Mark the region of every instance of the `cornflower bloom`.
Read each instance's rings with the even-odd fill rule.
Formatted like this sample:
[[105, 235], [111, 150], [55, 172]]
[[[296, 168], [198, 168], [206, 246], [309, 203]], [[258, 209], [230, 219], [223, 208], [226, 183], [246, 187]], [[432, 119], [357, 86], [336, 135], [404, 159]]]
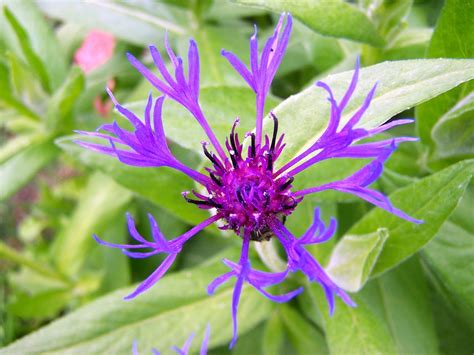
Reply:
[[[188, 355], [189, 353], [190, 347], [194, 338], [195, 334], [196, 333], [192, 333], [187, 339], [181, 349], [180, 347], [174, 346], [171, 348], [179, 355]], [[208, 324], [206, 328], [203, 340], [201, 344], [199, 355], [206, 355], [208, 350], [208, 345], [210, 333], [210, 325]], [[132, 355], [139, 355], [138, 348], [138, 344], [136, 340], [134, 340], [132, 348]], [[154, 355], [160, 355], [160, 353], [157, 349], [153, 348], [151, 353]]]
[[[218, 141], [203, 113], [199, 101], [199, 59], [197, 45], [191, 39], [188, 54], [188, 78], [184, 76], [183, 59], [175, 55], [166, 38], [165, 47], [174, 69], [174, 77], [167, 69], [159, 52], [154, 46], [150, 46], [150, 51], [161, 78], [156, 76], [132, 55], [128, 55], [129, 61], [144, 77], [164, 95], [154, 101], [149, 97], [143, 121], [113, 99], [119, 112], [133, 124], [135, 132], [124, 131], [116, 122], [99, 127], [103, 132], [80, 132], [87, 135], [99, 137], [109, 142], [109, 146], [88, 142], [77, 142], [83, 146], [101, 153], [115, 156], [125, 164], [141, 167], [158, 167], [165, 166], [181, 171], [202, 186], [204, 191], [183, 192], [184, 199], [202, 209], [210, 210], [211, 216], [182, 235], [169, 241], [164, 237], [153, 217], [149, 216], [154, 241], [145, 240], [137, 231], [133, 219], [128, 215], [128, 224], [131, 235], [139, 244], [112, 244], [95, 237], [99, 244], [120, 249], [131, 258], [142, 258], [161, 253], [168, 255], [161, 265], [126, 298], [130, 299], [145, 291], [160, 279], [169, 268], [187, 240], [212, 223], [222, 221], [218, 228], [232, 230], [243, 240], [239, 262], [224, 260], [230, 271], [216, 278], [207, 288], [210, 295], [217, 287], [231, 278], [236, 278], [232, 300], [233, 337], [230, 347], [237, 341], [237, 312], [243, 284], [247, 283], [269, 299], [276, 302], [286, 302], [303, 291], [301, 287], [282, 295], [272, 295], [265, 289], [283, 281], [289, 273], [300, 271], [310, 280], [321, 284], [328, 299], [329, 313], [333, 313], [335, 295], [351, 306], [356, 306], [350, 297], [330, 279], [321, 266], [305, 248], [308, 244], [321, 243], [329, 239], [335, 232], [337, 221], [331, 220], [327, 227], [320, 219], [319, 210], [315, 209], [314, 222], [302, 237], [296, 238], [284, 225], [283, 220], [294, 211], [304, 196], [326, 190], [335, 190], [357, 196], [403, 219], [417, 223], [421, 222], [396, 209], [383, 194], [368, 187], [381, 175], [384, 163], [401, 142], [414, 140], [407, 137], [365, 143], [354, 144], [395, 126], [412, 122], [411, 120], [398, 120], [374, 129], [364, 129], [357, 126], [374, 96], [376, 85], [370, 91], [360, 108], [343, 124], [341, 116], [356, 87], [359, 75], [359, 61], [357, 61], [352, 79], [342, 99], [337, 100], [328, 85], [322, 82], [315, 84], [327, 92], [331, 110], [328, 126], [323, 133], [310, 147], [277, 170], [273, 167], [284, 149], [284, 134], [279, 135], [277, 117], [270, 111], [270, 116], [273, 121], [273, 131], [270, 136], [262, 134], [265, 101], [273, 79], [287, 47], [292, 27], [291, 14], [282, 14], [273, 34], [266, 42], [260, 54], [258, 48], [257, 29], [250, 40], [250, 66], [248, 67], [232, 53], [223, 50], [222, 54], [256, 94], [256, 130], [245, 134], [249, 144], [245, 150], [237, 132], [238, 119], [235, 121], [223, 148]], [[204, 130], [215, 152], [210, 151], [208, 143], [203, 142], [203, 152], [212, 165], [205, 168], [207, 175], [185, 166], [173, 156], [167, 144], [162, 123], [161, 110], [165, 97], [178, 102], [192, 114]], [[370, 162], [355, 173], [341, 180], [293, 192], [293, 181], [301, 172], [319, 162], [333, 158], [371, 158]], [[250, 241], [261, 242], [274, 237], [279, 240], [287, 254], [287, 268], [280, 272], [266, 272], [252, 269], [249, 258]], [[136, 249], [149, 249], [138, 253]]]

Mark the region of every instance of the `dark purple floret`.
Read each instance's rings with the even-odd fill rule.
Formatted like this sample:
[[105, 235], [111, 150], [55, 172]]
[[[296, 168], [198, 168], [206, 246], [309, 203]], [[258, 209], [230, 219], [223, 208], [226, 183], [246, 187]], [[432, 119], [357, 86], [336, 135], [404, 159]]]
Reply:
[[[195, 190], [183, 192], [184, 200], [210, 212], [210, 217], [180, 236], [170, 240], [164, 238], [153, 216], [149, 216], [154, 241], [147, 241], [137, 232], [133, 219], [128, 215], [129, 232], [137, 244], [112, 244], [95, 237], [97, 243], [119, 249], [132, 258], [144, 258], [161, 253], [168, 254], [162, 264], [125, 299], [131, 299], [153, 286], [170, 267], [187, 241], [210, 224], [221, 220], [220, 228], [234, 231], [242, 240], [242, 249], [239, 261], [223, 260], [230, 271], [216, 278], [207, 289], [211, 295], [218, 286], [232, 278], [236, 279], [232, 301], [233, 338], [230, 347], [237, 341], [237, 312], [242, 288], [246, 283], [274, 302], [287, 302], [304, 290], [300, 288], [281, 295], [272, 295], [265, 289], [284, 281], [289, 274], [300, 271], [311, 281], [320, 283], [326, 293], [330, 314], [334, 312], [335, 295], [339, 297], [349, 306], [356, 306], [348, 295], [330, 279], [323, 268], [306, 248], [307, 245], [325, 242], [336, 232], [336, 221], [332, 219], [326, 228], [316, 208], [313, 223], [302, 237], [297, 238], [285, 227], [284, 222], [306, 195], [330, 189], [354, 195], [410, 222], [421, 223], [393, 206], [387, 197], [369, 186], [381, 176], [385, 162], [395, 150], [399, 143], [415, 140], [408, 136], [379, 141], [364, 142], [363, 140], [395, 126], [410, 123], [412, 120], [400, 120], [372, 129], [359, 128], [359, 123], [375, 95], [376, 84], [369, 92], [361, 107], [350, 117], [343, 120], [342, 115], [356, 88], [359, 76], [359, 59], [345, 95], [338, 101], [327, 84], [319, 81], [316, 85], [327, 92], [331, 110], [329, 121], [325, 131], [304, 151], [275, 170], [276, 163], [285, 147], [284, 134], [279, 135], [277, 118], [272, 112], [268, 113], [273, 120], [273, 133], [269, 136], [262, 136], [265, 101], [275, 74], [286, 50], [292, 27], [292, 15], [282, 14], [274, 32], [259, 54], [256, 32], [250, 39], [250, 66], [248, 67], [232, 53], [223, 50], [222, 54], [243, 78], [256, 95], [256, 130], [245, 134], [246, 149], [237, 132], [239, 120], [235, 121], [224, 146], [219, 143], [203, 113], [199, 101], [199, 59], [197, 45], [191, 40], [188, 55], [188, 78], [184, 77], [183, 60], [174, 54], [166, 38], [165, 47], [174, 70], [174, 77], [168, 70], [159, 52], [154, 46], [150, 46], [150, 51], [161, 78], [156, 76], [132, 55], [127, 56], [131, 63], [143, 76], [164, 95], [154, 102], [149, 96], [143, 120], [119, 104], [111, 94], [117, 109], [134, 127], [134, 132], [123, 130], [116, 122], [99, 127], [102, 132], [79, 132], [105, 141], [108, 145], [79, 141], [80, 145], [101, 153], [115, 156], [125, 164], [141, 167], [158, 167], [165, 166], [181, 171], [201, 186]], [[190, 169], [174, 157], [168, 146], [163, 128], [161, 113], [165, 97], [178, 102], [192, 114], [202, 127], [210, 141], [202, 144], [204, 156], [210, 161], [204, 173]], [[299, 173], [323, 160], [340, 158], [371, 159], [368, 164], [344, 179], [301, 190], [293, 190], [293, 183]], [[250, 241], [265, 242], [274, 237], [282, 244], [287, 256], [287, 268], [278, 272], [266, 272], [252, 269], [249, 256]]]

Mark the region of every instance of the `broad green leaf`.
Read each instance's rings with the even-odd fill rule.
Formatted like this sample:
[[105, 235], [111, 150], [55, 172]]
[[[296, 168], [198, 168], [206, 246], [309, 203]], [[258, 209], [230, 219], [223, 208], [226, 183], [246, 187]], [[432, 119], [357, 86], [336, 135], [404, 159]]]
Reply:
[[[474, 60], [438, 59], [431, 60], [411, 60], [391, 62], [385, 62], [361, 69], [358, 86], [351, 100], [344, 111], [341, 124], [346, 123], [359, 107], [374, 84], [378, 83], [377, 91], [370, 107], [362, 118], [359, 126], [365, 128], [377, 127], [395, 115], [405, 110], [442, 93], [474, 77]], [[327, 125], [330, 115], [330, 105], [327, 100], [327, 93], [321, 88], [312, 86], [302, 92], [289, 98], [280, 104], [274, 111], [280, 121], [281, 131], [285, 133], [287, 146], [276, 164], [280, 166], [309, 147], [322, 133]], [[337, 100], [341, 99], [350, 82], [352, 72], [342, 72], [323, 79], [332, 89]], [[267, 119], [267, 129], [270, 130], [270, 121]], [[338, 164], [336, 158], [334, 164]]]
[[412, 6], [413, 0], [404, 0], [394, 1], [388, 0], [376, 1], [370, 0], [366, 1], [360, 1], [365, 7], [369, 17], [376, 27], [379, 34], [389, 43], [394, 39], [405, 24], [403, 20], [409, 12]]
[[[408, 262], [377, 280], [372, 281], [359, 293], [352, 296], [357, 304], [354, 308], [348, 307], [337, 298], [335, 312], [332, 318], [323, 310], [326, 338], [330, 352], [334, 354], [437, 354], [437, 341], [431, 312], [430, 293], [417, 259]], [[327, 307], [324, 295], [319, 285], [311, 285], [309, 291], [314, 293], [321, 307]]]
[[467, 190], [465, 195], [451, 217], [440, 229], [437, 234], [429, 244], [423, 249], [422, 254], [423, 261], [433, 274], [438, 291], [444, 296], [446, 302], [452, 310], [470, 326], [471, 331], [474, 331], [474, 301], [472, 296], [474, 292], [474, 277], [472, 265], [472, 261], [474, 256], [474, 229], [472, 217], [472, 209], [474, 198], [474, 190], [471, 188]]
[[71, 294], [70, 290], [53, 290], [31, 295], [25, 294], [17, 295], [14, 302], [10, 303], [8, 306], [8, 310], [17, 316], [23, 319], [46, 318], [54, 317], [67, 303], [71, 298]]
[[[229, 343], [232, 336], [230, 304], [233, 290], [230, 284], [223, 285], [221, 290], [213, 296], [207, 296], [206, 287], [211, 280], [228, 269], [219, 260], [223, 256], [234, 258], [239, 251], [234, 250], [221, 255], [204, 267], [171, 274], [164, 277], [159, 283], [143, 294], [131, 301], [125, 302], [122, 298], [134, 288], [123, 289], [98, 299], [70, 314], [21, 339], [1, 350], [2, 354], [12, 354], [33, 352], [64, 353], [130, 353], [133, 341], [137, 340], [140, 350], [145, 353], [153, 347], [165, 351], [174, 345], [182, 345], [191, 332], [196, 332], [196, 339], [202, 339], [203, 331], [208, 321], [211, 327], [210, 348]], [[244, 287], [239, 308], [239, 333], [243, 334], [267, 318], [272, 308], [272, 303], [250, 288]], [[192, 351], [196, 351], [200, 345], [196, 340], [192, 345]]]
[[[47, 99], [48, 98], [39, 81], [35, 80], [35, 75], [30, 68], [26, 67], [14, 53], [8, 51], [7, 56], [9, 65], [11, 88], [10, 90], [11, 94], [6, 96], [12, 96], [14, 100], [20, 102], [20, 105], [25, 107], [25, 110], [19, 111], [20, 112], [24, 111], [39, 112]], [[13, 107], [18, 109], [18, 105], [12, 105]], [[35, 117], [32, 115], [27, 115], [27, 117]]]
[[461, 314], [454, 312], [440, 295], [435, 293], [435, 294], [431, 296], [433, 300], [433, 312], [437, 333], [438, 333], [440, 354], [445, 354], [453, 355], [462, 354], [469, 354], [472, 350], [472, 337], [473, 331], [471, 328], [472, 324], [467, 324], [463, 319], [459, 317]]
[[85, 87], [85, 80], [81, 69], [74, 66], [62, 86], [56, 91], [51, 99], [48, 103], [48, 106], [46, 114], [46, 128], [50, 131], [57, 132], [58, 130], [69, 131], [72, 129], [72, 117], [71, 117], [75, 103], [78, 98], [82, 93]]
[[272, 314], [265, 326], [265, 330], [262, 339], [262, 351], [263, 355], [278, 355], [285, 354], [284, 350], [285, 340], [285, 331], [283, 323], [279, 312], [277, 308]]
[[121, 185], [162, 207], [178, 218], [192, 224], [198, 223], [205, 219], [208, 215], [202, 210], [193, 205], [186, 203], [182, 197], [181, 192], [193, 190], [194, 186], [192, 180], [183, 174], [168, 168], [141, 168], [129, 166], [121, 163], [115, 158], [90, 151], [77, 145], [72, 141], [75, 139], [82, 139], [82, 136], [75, 136], [71, 137], [64, 137], [56, 141], [58, 145], [69, 154], [77, 159], [87, 166], [98, 170], [111, 177]]
[[2, 94], [0, 97], [0, 104], [10, 107], [16, 110], [20, 114], [32, 119], [36, 120], [40, 119], [32, 110], [25, 105], [12, 93], [12, 89], [10, 83], [10, 70], [8, 66], [2, 62], [0, 62], [0, 91]]
[[148, 3], [136, 1], [124, 2], [93, 0], [60, 2], [53, 0], [38, 0], [39, 6], [48, 16], [76, 24], [91, 30], [98, 29], [109, 32], [121, 39], [139, 45], [145, 45], [161, 43], [166, 30], [181, 35], [186, 34], [189, 30], [182, 24], [177, 22], [180, 18], [183, 23], [187, 14], [183, 10], [177, 9], [158, 3]]
[[5, 144], [0, 147], [0, 163], [2, 163], [29, 146], [45, 139], [43, 134], [31, 134], [29, 135], [19, 135], [15, 137], [8, 140]]
[[132, 194], [127, 190], [118, 185], [108, 177], [102, 174], [96, 173], [90, 177], [88, 184], [86, 188], [81, 195], [79, 202], [71, 218], [61, 231], [59, 231], [52, 249], [51, 254], [59, 270], [64, 274], [69, 276], [73, 276], [77, 274], [94, 245], [96, 244], [92, 237], [93, 233], [100, 233], [108, 223], [117, 223], [117, 217], [120, 213], [119, 223], [125, 223], [125, 219], [122, 216], [125, 205], [130, 201]]
[[[38, 57], [44, 67], [51, 89], [54, 90], [61, 85], [67, 74], [67, 62], [56, 38], [53, 33], [51, 25], [46, 21], [43, 15], [39, 10], [36, 3], [32, 0], [24, 0], [20, 1], [12, 0], [0, 0], [0, 6], [6, 6], [14, 16], [26, 35], [28, 43], [26, 43], [24, 35], [18, 38], [14, 31], [9, 28], [6, 21], [0, 21], [1, 38], [5, 38], [8, 48], [13, 51], [17, 56], [22, 56], [22, 46], [27, 45], [33, 52], [32, 54]], [[24, 42], [22, 44], [18, 43], [17, 38]]]
[[397, 265], [418, 251], [433, 238], [441, 226], [457, 205], [472, 177], [474, 170], [474, 161], [463, 161], [396, 191], [389, 196], [393, 205], [416, 218], [424, 220], [423, 224], [415, 224], [401, 219], [381, 209], [375, 208], [366, 215], [352, 227], [348, 234], [353, 235], [363, 235], [374, 232], [381, 228], [386, 228], [389, 234], [371, 275], [376, 276]]
[[[443, 8], [437, 24], [428, 50], [427, 57], [432, 58], [446, 57], [453, 58], [474, 58], [474, 52], [474, 22], [472, 18], [473, 5], [471, 1], [459, 0], [447, 0]], [[432, 145], [431, 131], [433, 127], [440, 118], [462, 98], [474, 90], [474, 83], [471, 82], [461, 86], [442, 95], [417, 108], [416, 113], [418, 134], [424, 144]]]
[[436, 145], [436, 155], [442, 158], [465, 156], [474, 156], [474, 92], [464, 98], [455, 106], [439, 119], [433, 128], [431, 136]]
[[288, 333], [288, 337], [296, 350], [298, 354], [304, 355], [309, 353], [326, 354], [328, 353], [327, 346], [324, 338], [320, 331], [316, 328], [298, 312], [285, 303], [279, 308], [282, 321]]
[[48, 140], [32, 145], [21, 151], [9, 159], [0, 164], [0, 201], [9, 197], [30, 181], [38, 171], [56, 157], [59, 151], [51, 140]]
[[334, 249], [326, 269], [327, 272], [337, 285], [350, 292], [357, 292], [364, 286], [370, 275], [384, 244], [388, 237], [388, 231], [382, 228], [373, 233], [362, 235], [346, 235], [340, 240]]
[[388, 45], [383, 49], [382, 54], [384, 60], [399, 60], [420, 58], [424, 57], [433, 33], [433, 28], [408, 28], [403, 31]]
[[441, 228], [435, 238], [424, 248], [422, 253], [423, 259], [434, 274], [450, 305], [460, 317], [466, 319], [472, 326], [472, 331], [474, 331], [474, 302], [472, 299], [474, 281], [473, 283], [472, 260], [474, 253], [474, 235], [463, 229], [448, 220]]
[[366, 15], [366, 14], [353, 5], [341, 0], [323, 0], [317, 1], [303, 0], [232, 0], [239, 4], [268, 9], [280, 13], [286, 11], [291, 13], [302, 22], [317, 32], [326, 35], [345, 38], [378, 46], [383, 45], [384, 41], [382, 37], [378, 34], [374, 25]]

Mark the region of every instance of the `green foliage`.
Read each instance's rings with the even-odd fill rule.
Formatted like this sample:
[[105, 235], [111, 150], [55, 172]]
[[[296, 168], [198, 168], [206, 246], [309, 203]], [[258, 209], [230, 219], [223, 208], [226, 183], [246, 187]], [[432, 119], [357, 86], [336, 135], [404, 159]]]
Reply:
[[309, 27], [322, 34], [350, 39], [378, 46], [384, 43], [383, 38], [378, 34], [374, 25], [363, 11], [361, 11], [355, 6], [341, 0], [302, 1], [292, 0], [288, 1], [276, 0], [233, 0], [239, 4], [261, 7], [267, 9], [280, 13], [286, 11], [291, 13]]
[[[427, 57], [434, 58], [442, 57], [455, 58], [474, 58], [474, 37], [472, 34], [474, 30], [474, 26], [471, 16], [474, 6], [473, 1], [453, 0], [448, 0], [444, 6], [431, 40], [427, 54]], [[431, 132], [434, 126], [440, 118], [444, 115], [464, 97], [474, 90], [473, 83], [467, 83], [426, 103], [418, 107], [416, 112], [417, 120], [417, 130], [420, 137], [424, 143], [431, 146], [433, 143], [431, 136]]]
[[[167, 30], [172, 48], [186, 60], [189, 37], [196, 39], [200, 54], [200, 103], [218, 139], [224, 142], [237, 116], [239, 136], [255, 127], [255, 95], [219, 52], [225, 47], [248, 63], [248, 40], [254, 23], [258, 24], [260, 44], [273, 29], [278, 14], [287, 10], [294, 15], [294, 31], [265, 108], [279, 117], [279, 131], [285, 134], [286, 148], [276, 164], [282, 165], [312, 144], [323, 133], [331, 113], [326, 91], [313, 85], [319, 79], [329, 84], [340, 101], [349, 83], [357, 55], [363, 65], [358, 86], [341, 119], [344, 124], [356, 112], [375, 82], [378, 86], [373, 102], [360, 123], [363, 128], [376, 128], [392, 119], [416, 117], [416, 123], [385, 132], [382, 139], [400, 136], [419, 136], [421, 141], [402, 144], [387, 162], [382, 177], [371, 187], [385, 193], [395, 207], [425, 222], [416, 226], [350, 195], [332, 191], [306, 197], [285, 223], [289, 230], [300, 236], [311, 222], [315, 206], [320, 206], [325, 222], [333, 215], [338, 221], [337, 236], [325, 244], [308, 247], [335, 282], [350, 293], [358, 306], [352, 309], [337, 299], [334, 316], [329, 316], [326, 298], [319, 284], [306, 282], [299, 274], [291, 275], [286, 284], [270, 289], [274, 295], [303, 285], [306, 291], [289, 304], [273, 304], [251, 288], [245, 287], [239, 308], [239, 340], [232, 354], [470, 354], [474, 330], [473, 275], [472, 271], [474, 226], [472, 217], [474, 157], [474, 70], [473, 1], [458, 0], [437, 1], [341, 0], [119, 1], [0, 0], [0, 322], [0, 353], [130, 353], [135, 339], [141, 354], [156, 348], [164, 353], [196, 331], [191, 353], [197, 353], [206, 323], [211, 323], [210, 355], [229, 355], [228, 344], [232, 335], [230, 309], [234, 281], [224, 284], [213, 297], [206, 294], [206, 287], [213, 278], [227, 271], [220, 259], [238, 260], [241, 240], [212, 226], [190, 240], [169, 272], [156, 286], [128, 303], [122, 300], [164, 260], [161, 254], [148, 259], [130, 260], [118, 249], [104, 248], [93, 241], [92, 234], [114, 243], [129, 243], [125, 212], [133, 214], [140, 234], [151, 240], [147, 212], [155, 216], [166, 238], [175, 238], [210, 215], [185, 201], [180, 193], [198, 188], [185, 176], [167, 168], [137, 168], [122, 164], [112, 157], [98, 154], [75, 145], [73, 130], [92, 130], [115, 119], [126, 126], [124, 119], [112, 110], [103, 89], [108, 85], [122, 104], [142, 117], [147, 94], [159, 95], [126, 61], [124, 52], [131, 52], [153, 68], [145, 46], [153, 44], [164, 53], [163, 38]], [[200, 142], [207, 138], [189, 112], [167, 99], [163, 111], [164, 128], [172, 151], [188, 166], [203, 172], [206, 165]], [[117, 38], [113, 58], [88, 73], [74, 65], [74, 54], [90, 30], [104, 30]], [[347, 177], [368, 162], [357, 159], [329, 159], [307, 170], [293, 182], [297, 190]], [[252, 266], [277, 270], [286, 265], [274, 240], [251, 250]], [[264, 131], [270, 133], [274, 123], [266, 117]]]
[[[229, 342], [231, 335], [230, 312], [223, 311], [229, 309], [232, 287], [225, 287], [213, 297], [209, 297], [205, 291], [207, 285], [217, 274], [226, 270], [218, 257], [207, 265], [193, 270], [188, 270], [165, 277], [158, 286], [132, 302], [125, 302], [121, 299], [133, 288], [117, 291], [96, 301], [32, 334], [2, 350], [6, 355], [21, 352], [103, 352], [126, 353], [131, 351], [131, 345], [136, 338], [141, 349], [150, 349], [158, 346], [162, 349], [167, 349], [176, 344], [182, 344], [189, 335], [190, 329], [200, 333], [198, 338], [202, 338], [202, 332], [208, 321], [214, 331], [210, 343], [212, 347]], [[266, 318], [272, 309], [272, 304], [268, 301], [263, 301], [257, 291], [245, 288], [239, 310], [243, 331], [248, 330]], [[198, 348], [198, 342], [193, 342], [193, 350]], [[229, 251], [222, 255], [229, 256]], [[218, 331], [223, 328], [227, 331]]]

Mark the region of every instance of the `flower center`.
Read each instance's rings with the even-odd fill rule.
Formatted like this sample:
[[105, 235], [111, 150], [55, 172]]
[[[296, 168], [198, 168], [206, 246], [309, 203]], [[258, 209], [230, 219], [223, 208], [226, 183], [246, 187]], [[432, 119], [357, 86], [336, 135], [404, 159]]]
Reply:
[[216, 208], [226, 222], [222, 229], [231, 229], [242, 236], [242, 230], [249, 232], [252, 240], [259, 241], [268, 240], [273, 236], [268, 225], [275, 219], [282, 220], [293, 211], [301, 199], [292, 197], [290, 191], [293, 178], [285, 176], [275, 177], [273, 170], [274, 163], [284, 148], [282, 135], [277, 142], [278, 120], [272, 113], [274, 121], [274, 127], [272, 139], [266, 136], [263, 145], [255, 145], [255, 134], [247, 134], [251, 139], [246, 158], [243, 157], [243, 147], [235, 130], [238, 120], [234, 124], [230, 135], [226, 142], [229, 158], [223, 163], [218, 157], [207, 150], [206, 143], [202, 143], [204, 152], [213, 165], [212, 168], [206, 168], [212, 181], [207, 187], [208, 196], [192, 191], [198, 199], [188, 199], [188, 193], [183, 194], [187, 201], [206, 209]]

